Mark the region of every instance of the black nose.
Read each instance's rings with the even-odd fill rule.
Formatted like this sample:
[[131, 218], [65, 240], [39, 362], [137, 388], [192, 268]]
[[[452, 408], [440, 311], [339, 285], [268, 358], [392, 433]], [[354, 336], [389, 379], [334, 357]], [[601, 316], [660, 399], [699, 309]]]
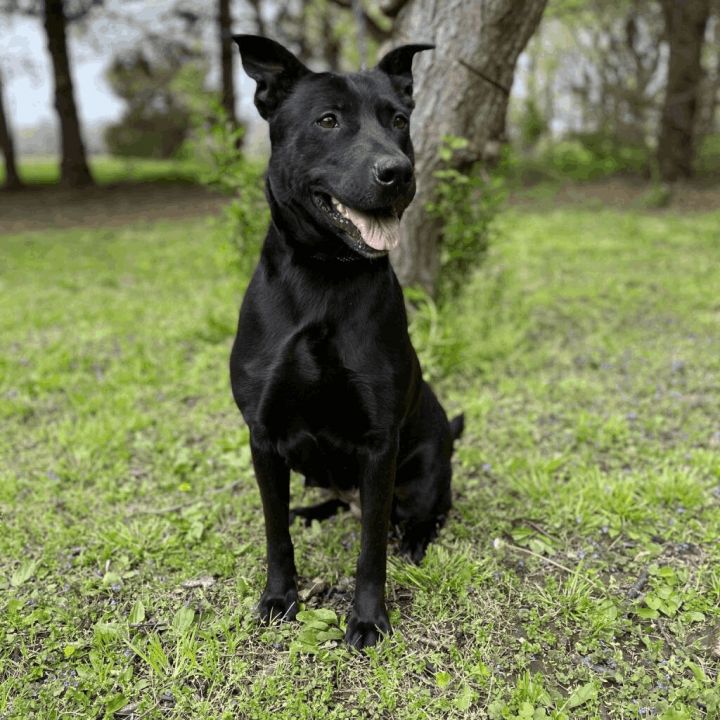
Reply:
[[410, 160], [406, 158], [385, 156], [378, 159], [373, 166], [373, 173], [376, 181], [380, 184], [386, 186], [397, 186], [409, 184], [412, 178], [413, 169]]

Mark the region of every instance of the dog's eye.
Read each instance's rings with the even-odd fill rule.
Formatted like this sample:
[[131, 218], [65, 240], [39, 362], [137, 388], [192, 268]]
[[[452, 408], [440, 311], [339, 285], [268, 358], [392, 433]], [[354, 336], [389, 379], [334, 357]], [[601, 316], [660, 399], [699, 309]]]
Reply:
[[322, 116], [317, 122], [319, 126], [325, 129], [331, 129], [339, 127], [339, 125], [336, 116], [331, 113], [329, 113]]
[[399, 114], [394, 117], [393, 122], [393, 128], [404, 130], [408, 127], [408, 119], [404, 116]]

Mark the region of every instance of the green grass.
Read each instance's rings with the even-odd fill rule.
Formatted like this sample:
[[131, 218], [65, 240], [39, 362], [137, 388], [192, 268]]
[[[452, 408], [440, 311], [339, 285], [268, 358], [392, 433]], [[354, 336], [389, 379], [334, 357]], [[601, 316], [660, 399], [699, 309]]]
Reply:
[[[92, 156], [89, 161], [94, 180], [101, 185], [122, 182], [182, 182], [195, 183], [204, 169], [196, 161], [160, 160], [141, 158], [125, 158], [109, 156]], [[59, 182], [59, 158], [32, 157], [24, 159], [18, 168], [22, 181], [29, 185], [49, 185]], [[5, 177], [4, 165], [0, 164], [0, 187], [4, 181]]]
[[[263, 524], [243, 427], [228, 390], [227, 356], [243, 286], [231, 246], [215, 240], [205, 221], [4, 236], [0, 278], [0, 457], [0, 717], [5, 718], [555, 718], [717, 718], [720, 711], [720, 386], [720, 215], [660, 216], [569, 209], [549, 213], [516, 211], [505, 215], [486, 262], [463, 296], [440, 313], [428, 305], [415, 318], [413, 330], [426, 367], [450, 410], [466, 409], [467, 429], [456, 456], [455, 511], [420, 568], [393, 558], [387, 592], [395, 634], [365, 655], [352, 654], [337, 643], [351, 597], [360, 526], [348, 516], [293, 531], [306, 611], [300, 623], [262, 628], [252, 612], [263, 582]], [[294, 479], [295, 500], [310, 499]]]

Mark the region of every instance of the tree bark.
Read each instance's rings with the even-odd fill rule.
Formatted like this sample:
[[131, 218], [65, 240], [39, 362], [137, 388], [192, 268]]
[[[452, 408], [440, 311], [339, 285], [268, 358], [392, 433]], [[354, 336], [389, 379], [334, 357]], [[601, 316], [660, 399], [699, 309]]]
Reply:
[[74, 95], [73, 81], [70, 70], [66, 35], [67, 23], [63, 0], [44, 0], [44, 24], [47, 40], [47, 44], [53, 67], [54, 81], [55, 106], [60, 123], [62, 156], [60, 183], [70, 187], [80, 187], [92, 185], [93, 181], [87, 162]]
[[547, 0], [410, 0], [402, 4], [394, 24], [393, 44], [435, 42], [435, 51], [420, 54], [415, 60], [414, 79], [415, 109], [412, 120], [412, 134], [416, 156], [417, 196], [402, 218], [403, 237], [397, 252], [393, 254], [393, 263], [402, 284], [420, 286], [432, 294], [435, 290], [440, 264], [440, 223], [428, 216], [425, 206], [433, 197], [436, 181], [433, 174], [440, 168], [438, 153], [444, 135], [463, 136], [470, 142], [471, 157], [491, 160], [495, 156], [503, 139], [508, 101], [517, 59], [540, 22]]
[[701, 53], [710, 9], [710, 0], [661, 0], [670, 50], [667, 82], [658, 143], [658, 163], [662, 180], [671, 181], [692, 176], [695, 151], [695, 131], [699, 91], [702, 78]]
[[228, 119], [234, 126], [238, 123], [235, 111], [235, 96], [233, 70], [234, 58], [232, 40], [232, 19], [230, 5], [230, 0], [218, 0], [218, 26], [221, 54], [222, 95], [221, 102]]
[[3, 92], [3, 81], [2, 74], [0, 71], [0, 149], [2, 150], [5, 160], [5, 182], [4, 184], [6, 189], [19, 189], [22, 185], [17, 169], [14, 144], [10, 125], [5, 110]]

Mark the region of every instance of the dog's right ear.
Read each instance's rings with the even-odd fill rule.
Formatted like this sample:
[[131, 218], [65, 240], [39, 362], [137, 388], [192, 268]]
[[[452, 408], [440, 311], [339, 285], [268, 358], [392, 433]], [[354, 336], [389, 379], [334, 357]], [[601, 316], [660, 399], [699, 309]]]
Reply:
[[243, 34], [232, 36], [239, 48], [243, 66], [246, 72], [257, 84], [254, 100], [259, 114], [268, 121], [284, 99], [289, 95], [297, 81], [312, 72], [289, 51], [277, 42], [261, 36]]

